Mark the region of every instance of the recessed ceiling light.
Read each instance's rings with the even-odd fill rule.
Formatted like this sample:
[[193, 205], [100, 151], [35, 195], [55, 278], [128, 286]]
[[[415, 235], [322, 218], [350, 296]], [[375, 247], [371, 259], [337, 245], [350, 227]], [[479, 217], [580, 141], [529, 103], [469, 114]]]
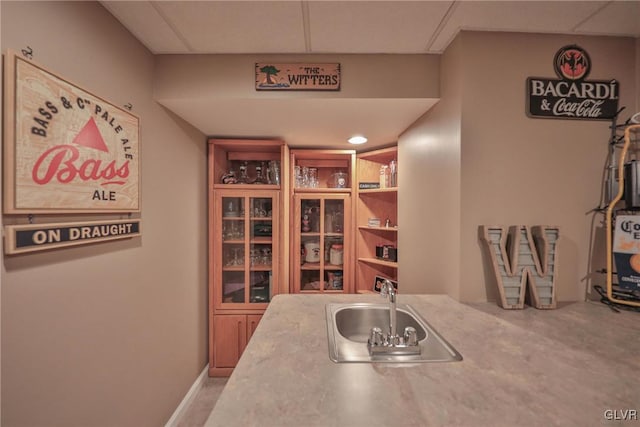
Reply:
[[348, 139], [348, 142], [355, 145], [360, 144], [367, 142], [367, 138], [363, 136], [357, 135], [359, 136], [354, 136]]

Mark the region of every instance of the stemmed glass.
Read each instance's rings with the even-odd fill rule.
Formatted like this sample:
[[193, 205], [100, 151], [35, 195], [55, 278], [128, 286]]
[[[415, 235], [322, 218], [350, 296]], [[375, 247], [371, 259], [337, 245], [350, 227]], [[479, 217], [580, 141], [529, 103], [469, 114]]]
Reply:
[[244, 261], [240, 256], [240, 252], [242, 248], [238, 247], [234, 247], [236, 248], [233, 248], [233, 255], [234, 257], [232, 261], [232, 265], [236, 266], [240, 266], [243, 265]]

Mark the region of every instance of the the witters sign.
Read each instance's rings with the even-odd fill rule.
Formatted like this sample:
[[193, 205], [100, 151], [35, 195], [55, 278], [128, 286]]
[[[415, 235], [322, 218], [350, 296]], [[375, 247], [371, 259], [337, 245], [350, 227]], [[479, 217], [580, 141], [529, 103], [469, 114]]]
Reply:
[[288, 64], [276, 63], [255, 63], [255, 84], [256, 90], [262, 91], [266, 90], [279, 91], [339, 91], [341, 82], [341, 68], [339, 63]]
[[527, 78], [527, 114], [531, 117], [566, 119], [597, 120], [611, 120], [618, 111], [618, 103], [620, 91], [619, 84], [616, 80], [585, 80], [591, 69], [591, 60], [587, 52], [579, 46], [572, 45], [563, 47], [554, 56], [554, 69], [559, 79], [531, 77]]
[[139, 189], [139, 119], [130, 113], [88, 92], [35, 64], [9, 51], [5, 58], [5, 136], [4, 140], [5, 168], [5, 213], [140, 212]]

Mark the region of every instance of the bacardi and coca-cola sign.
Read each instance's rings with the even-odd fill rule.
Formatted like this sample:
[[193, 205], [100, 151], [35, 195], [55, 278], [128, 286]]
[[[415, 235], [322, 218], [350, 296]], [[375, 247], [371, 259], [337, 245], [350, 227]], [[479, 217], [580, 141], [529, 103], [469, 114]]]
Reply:
[[619, 90], [619, 83], [615, 80], [585, 80], [591, 69], [591, 61], [587, 52], [577, 45], [563, 46], [556, 54], [554, 58], [554, 68], [559, 79], [528, 77], [527, 82], [527, 114], [532, 117], [591, 120], [608, 120], [614, 117], [618, 110]]
[[11, 52], [6, 59], [8, 76], [16, 82], [9, 88], [5, 122], [9, 128], [5, 136], [5, 213], [112, 212], [136, 212], [140, 211], [139, 188], [139, 119], [129, 112], [93, 95], [31, 62], [19, 57]]

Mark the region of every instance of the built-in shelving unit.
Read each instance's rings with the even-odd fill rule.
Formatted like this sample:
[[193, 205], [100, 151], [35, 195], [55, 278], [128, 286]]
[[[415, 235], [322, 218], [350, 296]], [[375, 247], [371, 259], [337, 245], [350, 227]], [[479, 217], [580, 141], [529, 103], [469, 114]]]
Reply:
[[293, 149], [291, 153], [291, 204], [293, 208], [293, 215], [291, 219], [291, 291], [298, 293], [347, 293], [353, 291], [353, 259], [354, 253], [353, 232], [354, 212], [352, 208], [353, 178], [355, 167], [355, 150], [311, 150]]
[[[356, 211], [356, 262], [356, 293], [373, 292], [376, 278], [385, 278], [396, 281], [398, 265], [397, 236], [398, 229], [397, 222], [397, 146], [357, 154], [356, 159], [357, 182], [355, 186], [357, 194]], [[372, 222], [377, 220], [380, 225], [368, 225]], [[376, 186], [380, 188], [360, 188]], [[392, 180], [392, 168], [394, 176]]]
[[283, 289], [283, 262], [285, 250], [285, 222], [287, 217], [283, 192], [286, 180], [286, 147], [282, 141], [261, 140], [209, 139], [209, 367], [209, 376], [226, 376], [230, 375], [273, 296], [288, 289]]

